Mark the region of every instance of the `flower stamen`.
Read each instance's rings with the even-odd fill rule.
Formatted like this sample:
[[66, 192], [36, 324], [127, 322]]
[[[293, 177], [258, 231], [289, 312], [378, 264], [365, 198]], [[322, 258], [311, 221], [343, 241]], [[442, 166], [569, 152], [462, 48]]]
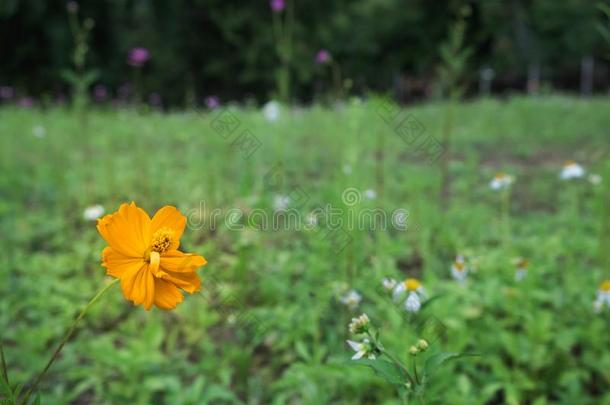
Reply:
[[160, 254], [165, 252], [169, 249], [172, 244], [174, 240], [174, 231], [169, 228], [165, 227], [156, 231], [153, 235], [151, 245], [151, 250]]

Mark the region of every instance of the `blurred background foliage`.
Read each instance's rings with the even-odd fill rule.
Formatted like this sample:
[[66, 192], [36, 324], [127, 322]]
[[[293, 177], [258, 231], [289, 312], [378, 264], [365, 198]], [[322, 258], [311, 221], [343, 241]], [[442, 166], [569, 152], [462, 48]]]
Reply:
[[[605, 91], [609, 85], [606, 44], [596, 28], [604, 18], [595, 1], [567, 0], [456, 1], [394, 0], [310, 0], [296, 2], [293, 55], [289, 68], [292, 75], [292, 100], [307, 102], [316, 100], [330, 85], [329, 71], [315, 64], [315, 53], [322, 48], [328, 49], [339, 64], [353, 94], [391, 90], [405, 102], [435, 95], [436, 71], [441, 60], [439, 50], [464, 5], [470, 6], [464, 41], [473, 52], [468, 60], [467, 95], [477, 91], [480, 73], [487, 68], [493, 69], [495, 79], [491, 90], [495, 93], [525, 89], [528, 75], [539, 77], [542, 84], [565, 90], [579, 90], [583, 61], [595, 60], [594, 91]], [[128, 50], [136, 46], [147, 47], [153, 56], [142, 73], [143, 94], [160, 94], [165, 105], [180, 106], [201, 102], [208, 95], [218, 95], [222, 100], [259, 101], [270, 98], [278, 57], [275, 51], [272, 29], [272, 12], [267, 1], [207, 0], [160, 1], [156, 0], [99, 0], [80, 3], [79, 19], [92, 18], [95, 23], [91, 36], [87, 64], [100, 72], [95, 83], [108, 86], [111, 96], [116, 97], [121, 87], [132, 81], [133, 72], [126, 62]], [[19, 94], [43, 98], [62, 98], [69, 95], [70, 86], [62, 79], [61, 72], [69, 68], [74, 45], [69, 26], [65, 0], [1, 0], [0, 5], [0, 84], [13, 86]]]

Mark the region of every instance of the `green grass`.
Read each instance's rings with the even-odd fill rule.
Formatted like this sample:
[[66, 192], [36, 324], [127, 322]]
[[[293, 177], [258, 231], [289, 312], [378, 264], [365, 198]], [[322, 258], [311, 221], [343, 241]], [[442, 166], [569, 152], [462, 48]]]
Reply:
[[[42, 403], [158, 404], [245, 403], [251, 404], [400, 403], [395, 389], [367, 368], [351, 364], [347, 325], [351, 317], [365, 311], [380, 330], [385, 346], [406, 362], [410, 345], [419, 337], [429, 338], [432, 351], [478, 352], [482, 355], [451, 362], [426, 385], [426, 403], [477, 404], [610, 404], [610, 311], [594, 314], [591, 306], [599, 283], [610, 275], [603, 258], [609, 244], [599, 250], [601, 220], [610, 182], [610, 98], [584, 100], [560, 96], [545, 98], [515, 98], [465, 103], [456, 107], [451, 204], [446, 216], [438, 210], [438, 170], [402, 141], [368, 103], [332, 111], [320, 107], [284, 115], [278, 123], [268, 124], [258, 110], [233, 110], [240, 128], [227, 140], [211, 129], [214, 116], [195, 112], [164, 114], [129, 111], [93, 111], [81, 122], [75, 113], [58, 108], [45, 111], [0, 108], [0, 248], [0, 329], [12, 383], [30, 381], [41, 368], [77, 312], [106, 281], [99, 257], [104, 244], [93, 223], [82, 219], [83, 208], [99, 202], [110, 212], [132, 199], [150, 213], [169, 203], [189, 214], [190, 226], [183, 238], [183, 249], [204, 255], [210, 263], [200, 271], [204, 286], [201, 294], [190, 296], [173, 312], [145, 311], [125, 300], [117, 287], [95, 305], [41, 386]], [[274, 195], [302, 196], [302, 217], [316, 206], [330, 204], [343, 209], [343, 218], [367, 208], [407, 209], [411, 226], [408, 230], [347, 230], [351, 242], [341, 251], [324, 230], [230, 230], [221, 222], [215, 231], [199, 224], [201, 205], [206, 219], [214, 208], [272, 211]], [[382, 277], [420, 277], [429, 295], [438, 297], [417, 316], [435, 327], [418, 332], [412, 319], [379, 287]], [[497, 170], [516, 175], [510, 214], [511, 240], [502, 242], [498, 197], [487, 185]], [[587, 182], [561, 183], [557, 176], [563, 162], [569, 158], [604, 176], [605, 185], [594, 187]], [[441, 138], [444, 106], [432, 103], [408, 109], [425, 128], [426, 134]], [[460, 251], [479, 263], [464, 287], [450, 279], [449, 265]], [[344, 189], [376, 189], [379, 198], [347, 208], [341, 200]], [[262, 143], [247, 160], [233, 139], [246, 128]], [[364, 296], [359, 309], [352, 312], [338, 301], [337, 292], [349, 285]], [[514, 282], [513, 258], [528, 257], [531, 271], [522, 283]]]

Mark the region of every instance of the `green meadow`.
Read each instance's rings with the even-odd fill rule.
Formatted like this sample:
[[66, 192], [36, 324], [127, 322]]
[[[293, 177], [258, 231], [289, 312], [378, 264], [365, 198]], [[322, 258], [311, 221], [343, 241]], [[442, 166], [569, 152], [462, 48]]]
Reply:
[[[410, 130], [429, 140], [441, 140], [451, 113], [450, 185], [441, 204], [440, 161], [402, 138], [378, 106], [384, 101], [351, 101], [341, 106], [281, 109], [278, 121], [269, 123], [259, 109], [241, 108], [168, 113], [137, 109], [74, 111], [64, 108], [36, 109], [0, 108], [0, 329], [11, 384], [30, 382], [41, 369], [81, 308], [109, 280], [100, 264], [105, 243], [83, 210], [99, 203], [109, 215], [122, 203], [134, 201], [151, 215], [163, 205], [174, 205], [189, 218], [180, 249], [205, 256], [209, 264], [198, 270], [203, 287], [172, 311], [135, 307], [115, 285], [88, 313], [38, 388], [41, 404], [402, 404], [399, 391], [379, 369], [351, 359], [349, 320], [366, 312], [386, 349], [406, 364], [424, 367], [427, 357], [442, 351], [467, 355], [443, 363], [427, 380], [419, 404], [610, 404], [610, 306], [595, 312], [594, 301], [601, 282], [610, 278], [610, 98], [583, 99], [559, 95], [475, 100], [454, 105], [427, 103], [392, 112], [415, 122]], [[382, 279], [419, 279], [427, 294], [420, 311], [411, 314], [382, 287]], [[560, 180], [560, 171], [567, 160], [577, 161], [588, 173], [581, 179]], [[489, 183], [499, 171], [515, 177], [507, 193], [492, 190]], [[463, 283], [453, 279], [450, 267], [458, 254], [465, 258], [469, 271]], [[408, 350], [419, 338], [428, 341], [428, 351], [412, 357]], [[525, 278], [517, 281], [515, 261], [520, 257], [529, 261]], [[334, 221], [310, 214], [335, 211]], [[353, 302], [345, 299], [351, 289], [360, 297]], [[589, 174], [601, 175], [601, 183], [591, 182]]]

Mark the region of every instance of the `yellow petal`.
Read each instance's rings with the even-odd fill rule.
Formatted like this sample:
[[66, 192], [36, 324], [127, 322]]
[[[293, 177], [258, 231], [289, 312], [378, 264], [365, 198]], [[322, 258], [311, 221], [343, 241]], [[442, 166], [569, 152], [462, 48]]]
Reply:
[[173, 251], [168, 251], [161, 256], [160, 266], [163, 270], [180, 273], [185, 272], [193, 272], [198, 268], [208, 263], [204, 257], [194, 254], [188, 254], [175, 250]]
[[125, 273], [131, 271], [136, 271], [140, 269], [144, 263], [143, 258], [134, 258], [126, 256], [110, 247], [106, 247], [103, 251], [102, 256], [102, 266], [106, 268], [107, 274], [113, 277], [120, 278]]
[[150, 241], [150, 225], [151, 221], [147, 213], [139, 208], [132, 202], [130, 205], [126, 204], [122, 204], [117, 212], [106, 216], [98, 221], [97, 228], [102, 236], [114, 250], [128, 257], [143, 257], [145, 252], [149, 245]]
[[197, 273], [193, 272], [173, 273], [175, 272], [164, 272], [161, 276], [162, 279], [172, 283], [177, 287], [182, 289], [187, 292], [191, 294], [200, 290], [201, 281]]
[[125, 272], [120, 278], [121, 285], [124, 297], [138, 305], [142, 304], [146, 310], [149, 310], [154, 301], [155, 291], [155, 287], [154, 278], [148, 268], [146, 263], [136, 271]]
[[182, 302], [184, 298], [182, 294], [179, 290], [175, 285], [171, 283], [161, 279], [155, 278], [155, 295], [154, 304], [159, 308], [167, 310], [172, 309], [176, 307], [178, 303]]
[[151, 226], [151, 234], [153, 234], [160, 229], [165, 227], [174, 230], [174, 238], [168, 250], [174, 250], [179, 247], [180, 239], [184, 231], [186, 223], [186, 217], [179, 212], [174, 206], [164, 206], [156, 212], [152, 219]]

